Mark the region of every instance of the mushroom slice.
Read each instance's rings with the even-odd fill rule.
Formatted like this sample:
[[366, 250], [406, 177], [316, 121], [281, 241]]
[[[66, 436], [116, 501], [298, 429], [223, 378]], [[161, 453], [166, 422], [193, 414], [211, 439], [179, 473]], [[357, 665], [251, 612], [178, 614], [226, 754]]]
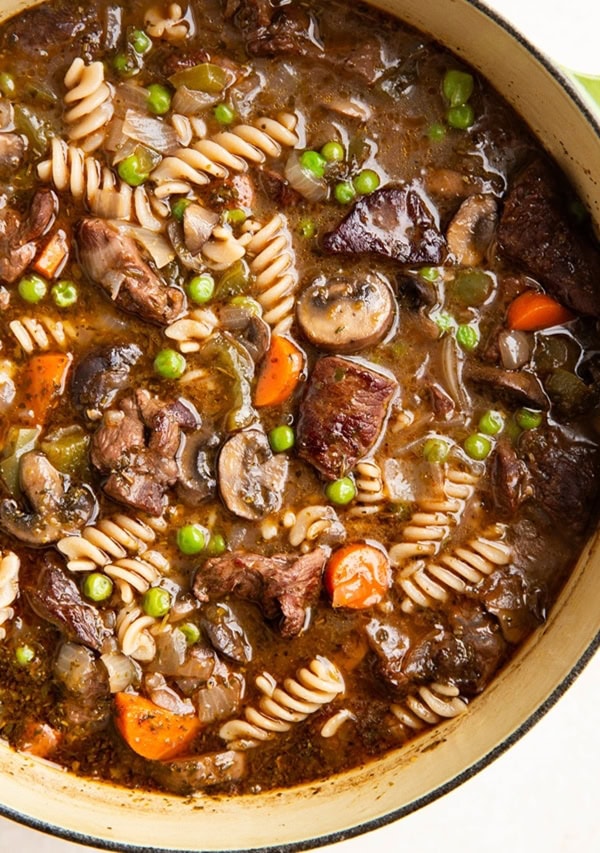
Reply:
[[273, 455], [267, 438], [264, 432], [257, 428], [250, 428], [239, 432], [230, 437], [224, 445], [220, 453], [218, 467], [219, 486], [222, 499], [230, 511], [243, 518], [257, 520], [280, 508], [289, 465], [284, 455]]
[[457, 262], [464, 266], [478, 266], [484, 258], [493, 237], [497, 223], [497, 203], [491, 195], [475, 194], [466, 199], [461, 205], [447, 229], [447, 242], [449, 250], [456, 258]]
[[339, 277], [329, 281], [318, 279], [305, 289], [298, 300], [297, 318], [304, 334], [309, 341], [319, 348], [344, 354], [357, 352], [380, 342], [389, 330], [395, 317], [395, 307], [394, 298], [390, 288], [381, 278], [373, 276], [354, 279]]

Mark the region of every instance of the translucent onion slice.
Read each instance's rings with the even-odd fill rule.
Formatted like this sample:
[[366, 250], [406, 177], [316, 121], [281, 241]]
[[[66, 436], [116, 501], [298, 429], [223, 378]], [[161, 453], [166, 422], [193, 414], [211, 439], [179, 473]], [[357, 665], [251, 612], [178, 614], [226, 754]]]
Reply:
[[520, 368], [529, 362], [532, 354], [530, 337], [526, 332], [517, 330], [502, 330], [499, 334], [498, 339], [498, 343], [503, 366], [507, 369], [511, 370], [515, 370]]
[[139, 669], [136, 663], [129, 657], [119, 652], [103, 654], [100, 658], [107, 671], [109, 680], [109, 688], [111, 693], [121, 692], [138, 680]]
[[139, 143], [163, 154], [167, 154], [177, 149], [180, 145], [177, 133], [171, 125], [160, 119], [151, 117], [129, 109], [125, 113], [122, 130], [125, 135]]
[[175, 251], [169, 242], [163, 235], [142, 227], [125, 222], [119, 221], [115, 221], [111, 224], [121, 233], [132, 238], [144, 248], [150, 255], [154, 263], [158, 269], [162, 269], [175, 258]]
[[327, 198], [328, 188], [326, 182], [318, 178], [301, 167], [297, 151], [292, 151], [285, 167], [285, 177], [291, 186], [304, 197], [311, 201], [321, 201]]

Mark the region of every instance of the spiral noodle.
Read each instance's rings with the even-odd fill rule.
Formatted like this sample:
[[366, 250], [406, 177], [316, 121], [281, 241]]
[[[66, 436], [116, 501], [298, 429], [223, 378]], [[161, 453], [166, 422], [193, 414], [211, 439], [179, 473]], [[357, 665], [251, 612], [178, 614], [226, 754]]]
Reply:
[[269, 673], [264, 673], [256, 678], [256, 685], [263, 695], [259, 701], [259, 711], [251, 707], [246, 708], [244, 714], [245, 718], [226, 722], [219, 730], [220, 737], [227, 742], [229, 748], [243, 750], [255, 747], [261, 742], [272, 738], [275, 734], [288, 731], [294, 724], [302, 721], [344, 692], [345, 688], [343, 677], [336, 665], [323, 656], [316, 656], [309, 665], [298, 670], [296, 679], [290, 678], [285, 679], [283, 688], [277, 686], [275, 679]]
[[126, 655], [138, 661], [149, 662], [156, 656], [156, 643], [149, 629], [158, 624], [158, 620], [145, 614], [139, 607], [128, 605], [119, 612], [116, 621], [117, 640], [120, 650]]
[[78, 144], [86, 152], [92, 152], [102, 144], [106, 135], [106, 126], [113, 114], [114, 108], [112, 101], [113, 93], [112, 88], [104, 80], [104, 64], [98, 61], [87, 64], [79, 57], [73, 61], [64, 78], [64, 83], [68, 90], [63, 99], [67, 108], [64, 119], [68, 127], [69, 139]]
[[219, 224], [213, 230], [211, 237], [202, 248], [202, 257], [208, 267], [215, 271], [224, 271], [243, 258], [246, 252], [245, 245], [248, 241], [248, 235], [244, 235], [245, 239], [239, 239], [235, 237], [230, 226]]
[[313, 505], [302, 508], [296, 515], [289, 530], [289, 542], [292, 547], [306, 546], [328, 531], [333, 527], [340, 524], [337, 514], [331, 506], [325, 505]]
[[508, 565], [512, 558], [512, 548], [502, 540], [506, 532], [506, 525], [496, 524], [486, 530], [484, 534], [468, 541], [465, 546], [458, 547], [451, 552], [440, 555], [436, 562], [430, 561], [414, 560], [400, 572], [399, 584], [406, 596], [401, 606], [405, 612], [410, 612], [416, 606], [426, 608], [445, 603], [448, 598], [449, 590], [460, 594], [465, 592], [468, 586], [476, 586], [496, 569]]
[[455, 717], [466, 710], [468, 704], [459, 696], [459, 690], [452, 684], [432, 683], [420, 687], [414, 695], [408, 697], [403, 704], [392, 704], [389, 708], [405, 729], [409, 730], [407, 734], [422, 730], [426, 727], [438, 724], [443, 720]]
[[294, 114], [282, 113], [275, 119], [260, 116], [252, 125], [243, 124], [209, 138], [198, 139], [191, 146], [180, 148], [164, 158], [149, 176], [156, 186], [155, 193], [158, 198], [165, 198], [169, 195], [194, 192], [195, 188], [205, 186], [212, 178], [223, 179], [231, 172], [245, 172], [250, 164], [258, 164], [264, 162], [267, 156], [279, 157], [283, 146], [292, 147], [298, 143], [298, 137], [294, 130], [298, 119]]
[[48, 317], [37, 319], [22, 316], [20, 319], [9, 322], [9, 329], [25, 353], [30, 354], [36, 349], [47, 350], [56, 346], [62, 349], [66, 349], [72, 339], [76, 338], [76, 331], [71, 323], [56, 321]]
[[375, 460], [366, 460], [357, 464], [355, 471], [355, 479], [357, 490], [354, 506], [349, 511], [348, 515], [352, 517], [366, 516], [378, 513], [387, 499], [381, 468]]
[[215, 313], [210, 309], [199, 308], [193, 311], [188, 315], [166, 327], [165, 335], [176, 342], [181, 352], [185, 353], [196, 352], [200, 349], [202, 342], [211, 336], [219, 322]]
[[2, 626], [6, 624], [14, 617], [14, 610], [11, 606], [19, 594], [19, 577], [20, 561], [18, 556], [13, 551], [4, 551], [0, 560], [0, 641], [6, 637], [6, 629]]
[[184, 17], [184, 13], [180, 5], [175, 3], [171, 3], [164, 12], [164, 7], [154, 6], [147, 10], [145, 17], [145, 27], [148, 34], [153, 38], [158, 39], [163, 39], [172, 42], [181, 41], [187, 37], [190, 26]]
[[247, 254], [250, 259], [250, 269], [255, 277], [255, 287], [257, 291], [257, 298], [263, 309], [263, 318], [272, 328], [273, 334], [284, 335], [290, 330], [294, 318], [295, 292], [298, 282], [298, 278], [290, 235], [283, 217], [277, 213], [267, 224], [261, 227], [255, 221], [245, 224], [246, 234], [254, 232], [246, 247]]
[[394, 566], [401, 567], [410, 559], [433, 556], [438, 553], [450, 530], [458, 524], [469, 500], [472, 496], [479, 477], [472, 473], [452, 468], [448, 468], [443, 488], [444, 497], [426, 499], [419, 502], [419, 511], [414, 513], [402, 532], [402, 541], [393, 545], [390, 550], [390, 560]]

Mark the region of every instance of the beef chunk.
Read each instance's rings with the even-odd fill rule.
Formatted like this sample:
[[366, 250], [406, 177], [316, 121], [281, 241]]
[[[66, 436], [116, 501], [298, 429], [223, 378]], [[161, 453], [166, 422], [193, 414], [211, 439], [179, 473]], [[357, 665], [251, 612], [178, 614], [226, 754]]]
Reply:
[[9, 52], [22, 51], [27, 57], [36, 56], [47, 58], [49, 53], [61, 53], [63, 57], [66, 49], [74, 55], [84, 55], [89, 58], [89, 49], [99, 45], [102, 37], [102, 28], [98, 18], [98, 12], [92, 5], [75, 4], [66, 0], [51, 4], [41, 4], [14, 17], [3, 30], [0, 48]]
[[7, 208], [0, 212], [0, 279], [10, 283], [16, 281], [33, 261], [38, 249], [37, 241], [48, 232], [53, 225], [58, 207], [58, 199], [52, 190], [38, 190], [33, 197], [28, 215], [24, 217], [12, 208]]
[[499, 441], [492, 461], [491, 474], [491, 487], [494, 504], [501, 515], [510, 518], [531, 492], [527, 467], [510, 444], [505, 441]]
[[321, 578], [326, 559], [326, 552], [319, 547], [304, 556], [292, 554], [281, 554], [268, 557], [252, 553], [238, 552], [209, 559], [198, 571], [194, 579], [193, 590], [195, 596], [201, 602], [230, 593], [258, 604], [268, 619], [282, 618], [280, 629], [283, 637], [297, 636], [303, 628], [307, 615], [306, 610], [318, 597], [321, 586]]
[[157, 782], [167, 790], [179, 795], [188, 795], [200, 789], [223, 785], [241, 780], [245, 777], [247, 761], [245, 752], [232, 750], [213, 753], [207, 753], [197, 756], [190, 756], [168, 761], [156, 762], [152, 763], [152, 773]]
[[568, 213], [566, 201], [552, 171], [542, 160], [535, 160], [516, 177], [507, 195], [499, 227], [499, 244], [506, 254], [522, 265], [525, 271], [539, 281], [551, 295], [578, 313], [600, 317], [600, 250], [576, 228]]
[[176, 458], [182, 439], [181, 429], [196, 429], [200, 419], [194, 409], [182, 400], [165, 403], [142, 390], [130, 393], [122, 399], [118, 408], [108, 410], [105, 414], [101, 425], [92, 438], [90, 457], [93, 465], [103, 474], [109, 474], [104, 486], [105, 493], [114, 500], [155, 516], [160, 515], [164, 508], [166, 490], [177, 482], [178, 468]]
[[16, 133], [0, 133], [0, 177], [6, 177], [17, 170], [23, 162], [26, 149], [26, 138]]
[[326, 234], [323, 240], [323, 248], [330, 253], [359, 253], [372, 252], [398, 261], [403, 264], [441, 264], [445, 255], [445, 240], [438, 227], [432, 214], [417, 191], [409, 187], [385, 187], [361, 198], [333, 232]]
[[85, 413], [102, 411], [110, 405], [119, 390], [125, 388], [129, 381], [130, 369], [141, 358], [142, 352], [136, 344], [123, 344], [114, 346], [105, 346], [85, 356], [77, 365], [74, 371], [71, 388], [73, 402], [78, 409]]
[[463, 375], [467, 381], [479, 386], [483, 385], [494, 394], [496, 398], [506, 401], [509, 405], [528, 406], [546, 411], [549, 407], [549, 401], [539, 379], [533, 374], [526, 371], [511, 371], [469, 360], [465, 363]]
[[525, 459], [530, 474], [535, 500], [541, 504], [551, 520], [567, 529], [579, 532], [584, 530], [594, 510], [598, 495], [599, 483], [600, 449], [597, 445], [582, 441], [572, 441], [561, 429], [548, 427], [524, 432], [521, 436], [518, 449], [521, 456]]
[[432, 410], [436, 420], [447, 420], [451, 418], [454, 413], [455, 407], [454, 401], [446, 391], [441, 386], [434, 382], [431, 382], [428, 387]]
[[24, 591], [30, 605], [39, 616], [57, 627], [69, 640], [80, 643], [96, 651], [101, 651], [103, 641], [106, 631], [97, 609], [83, 600], [76, 583], [58, 563], [54, 557], [44, 555], [41, 568], [35, 578], [28, 579]]
[[397, 389], [396, 380], [357, 362], [334, 355], [318, 359], [311, 375], [305, 397], [301, 406], [297, 432], [297, 446], [299, 455], [312, 464], [326, 477], [333, 480], [345, 476], [364, 455], [376, 444], [384, 424], [389, 405]]
[[262, 167], [258, 172], [259, 182], [266, 195], [281, 208], [286, 208], [295, 207], [304, 201], [302, 195], [290, 186], [286, 178], [278, 172], [273, 169]]
[[527, 637], [541, 622], [543, 617], [538, 598], [530, 588], [521, 570], [512, 570], [494, 573], [482, 583], [478, 590], [479, 599], [486, 610], [497, 619], [504, 637], [508, 643], [517, 644]]
[[225, 17], [233, 20], [240, 30], [244, 39], [247, 52], [252, 56], [307, 55], [315, 57], [323, 54], [318, 35], [318, 27], [314, 18], [305, 10], [294, 4], [280, 3], [273, 4], [266, 0], [228, 0], [225, 6]]
[[89, 218], [78, 222], [77, 235], [81, 263], [88, 276], [103, 288], [110, 297], [125, 311], [136, 314], [141, 318], [157, 325], [166, 325], [177, 319], [185, 309], [185, 295], [179, 288], [166, 284], [143, 259], [134, 241], [122, 235], [105, 220]]

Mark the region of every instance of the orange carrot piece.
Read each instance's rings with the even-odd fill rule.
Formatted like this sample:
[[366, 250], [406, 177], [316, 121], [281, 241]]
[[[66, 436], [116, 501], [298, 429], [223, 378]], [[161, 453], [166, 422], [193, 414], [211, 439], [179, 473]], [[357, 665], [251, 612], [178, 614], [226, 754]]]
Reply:
[[515, 298], [508, 308], [507, 319], [509, 328], [513, 330], [535, 331], [568, 322], [574, 318], [573, 314], [561, 304], [546, 294], [535, 291], [526, 291]]
[[61, 734], [47, 723], [43, 723], [33, 720], [29, 720], [25, 725], [17, 742], [16, 747], [19, 751], [35, 756], [43, 758], [47, 758], [55, 751], [59, 744], [61, 739]]
[[69, 369], [72, 362], [72, 355], [63, 353], [44, 353], [32, 357], [25, 367], [20, 382], [21, 392], [28, 414], [20, 420], [39, 425], [43, 425], [50, 409], [58, 400], [64, 391]]
[[50, 238], [36, 259], [33, 265], [34, 270], [48, 279], [52, 279], [64, 266], [68, 258], [69, 248], [69, 244], [66, 232], [62, 229], [58, 229]]
[[297, 385], [304, 367], [304, 356], [301, 350], [289, 339], [282, 336], [274, 335], [271, 340], [270, 347], [258, 377], [255, 393], [255, 405], [259, 407], [276, 405], [285, 401], [293, 392]]
[[152, 760], [169, 760], [180, 754], [189, 746], [203, 726], [195, 715], [179, 715], [162, 708], [145, 698], [135, 694], [125, 693], [116, 693], [115, 698], [116, 713], [115, 724], [122, 737], [133, 751], [145, 758]]
[[390, 574], [389, 561], [385, 553], [377, 547], [362, 543], [355, 543], [341, 547], [332, 554], [325, 568], [324, 583], [332, 599], [332, 607], [346, 607], [354, 609], [362, 609], [370, 607], [382, 600], [390, 584]]

